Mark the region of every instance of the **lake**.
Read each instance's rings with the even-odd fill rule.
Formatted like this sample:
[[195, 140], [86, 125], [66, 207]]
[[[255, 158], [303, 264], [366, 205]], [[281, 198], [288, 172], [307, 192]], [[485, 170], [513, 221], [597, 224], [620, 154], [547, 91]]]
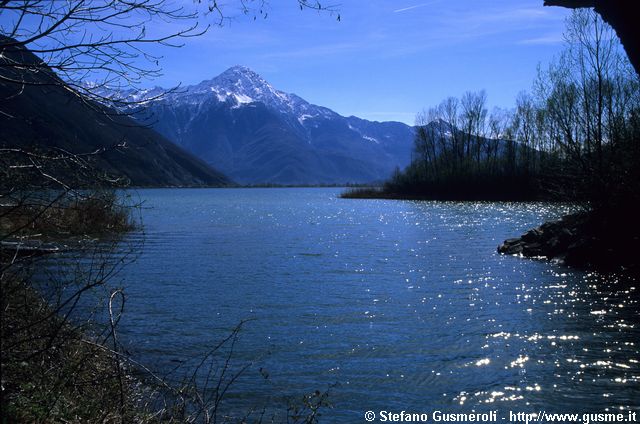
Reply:
[[[119, 333], [133, 356], [160, 373], [167, 373], [178, 365], [189, 368], [245, 319], [229, 363], [232, 370], [249, 367], [230, 387], [221, 408], [234, 415], [267, 405], [270, 412], [286, 414], [287, 401], [315, 390], [326, 391], [332, 407], [322, 410], [321, 422], [364, 422], [364, 411], [407, 411], [411, 413], [497, 411], [499, 422], [512, 412], [598, 412], [640, 409], [640, 343], [638, 291], [633, 282], [620, 277], [578, 271], [542, 261], [497, 255], [497, 244], [571, 210], [567, 206], [538, 203], [477, 203], [338, 199], [338, 188], [290, 188], [282, 189], [156, 189], [131, 192], [142, 201], [143, 231], [128, 236], [133, 244], [145, 242], [133, 261], [113, 280], [124, 287], [128, 300]], [[226, 358], [218, 358], [221, 371]]]

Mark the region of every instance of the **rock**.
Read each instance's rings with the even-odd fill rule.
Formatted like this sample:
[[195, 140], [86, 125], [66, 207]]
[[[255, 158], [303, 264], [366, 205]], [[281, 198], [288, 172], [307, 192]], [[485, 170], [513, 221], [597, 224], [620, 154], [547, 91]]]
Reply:
[[547, 241], [547, 252], [546, 257], [551, 258], [557, 257], [565, 248], [565, 243], [562, 242], [561, 237], [555, 236]]
[[525, 243], [519, 238], [507, 239], [502, 245], [500, 245], [497, 249], [499, 253], [512, 255], [517, 254], [522, 254]]
[[523, 235], [521, 237], [522, 241], [527, 242], [533, 242], [540, 239], [544, 234], [544, 230], [540, 227], [530, 230]]
[[522, 255], [529, 257], [540, 257], [547, 256], [545, 253], [544, 247], [541, 243], [535, 242], [527, 243], [522, 247]]
[[586, 221], [586, 214], [579, 213], [562, 217], [559, 221], [547, 222], [536, 228], [529, 230], [520, 237], [506, 240], [503, 244], [498, 247], [498, 252], [505, 254], [521, 254], [526, 257], [544, 257], [548, 259], [556, 259], [556, 262], [568, 262], [575, 258], [580, 258], [584, 257], [584, 240], [587, 234], [581, 234], [580, 229]]
[[605, 271], [611, 270], [640, 273], [640, 268], [636, 253], [638, 244], [636, 223], [615, 216], [581, 212], [566, 216], [557, 221], [544, 223], [539, 227], [528, 231], [518, 238], [508, 239], [498, 247], [498, 252], [504, 254], [520, 254], [526, 257], [545, 258], [554, 262], [580, 268], [594, 268]]

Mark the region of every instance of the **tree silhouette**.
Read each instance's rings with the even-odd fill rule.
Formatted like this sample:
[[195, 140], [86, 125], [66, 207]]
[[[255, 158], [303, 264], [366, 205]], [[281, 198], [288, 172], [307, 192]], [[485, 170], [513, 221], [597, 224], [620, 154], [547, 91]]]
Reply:
[[636, 71], [640, 75], [640, 39], [637, 35], [637, 23], [640, 16], [640, 7], [637, 2], [625, 0], [544, 0], [544, 6], [558, 6], [575, 9], [580, 8], [592, 8], [609, 24], [614, 28], [624, 47], [628, 56]]

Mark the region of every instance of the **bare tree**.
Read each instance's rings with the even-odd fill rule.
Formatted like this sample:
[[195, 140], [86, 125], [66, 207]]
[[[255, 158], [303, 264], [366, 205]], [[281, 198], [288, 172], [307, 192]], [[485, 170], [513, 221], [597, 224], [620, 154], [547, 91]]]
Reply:
[[526, 172], [536, 172], [536, 162], [539, 147], [536, 141], [536, 118], [537, 114], [532, 96], [526, 92], [520, 92], [516, 99], [516, 107], [513, 119], [513, 134], [519, 143], [519, 150], [520, 156], [519, 161], [521, 169]]
[[498, 158], [500, 154], [500, 145], [501, 141], [506, 139], [507, 128], [511, 119], [508, 111], [498, 108], [494, 108], [491, 112], [488, 118], [488, 132], [489, 136], [487, 142], [486, 148], [487, 152], [487, 159], [489, 163], [489, 168], [495, 170], [497, 166]]
[[477, 92], [465, 92], [462, 97], [461, 101], [462, 113], [462, 128], [464, 131], [466, 140], [465, 145], [465, 159], [470, 161], [473, 155], [477, 166], [479, 166], [481, 160], [481, 156], [485, 135], [487, 111], [486, 107], [487, 97], [485, 90]]
[[[149, 52], [148, 45], [180, 47], [186, 39], [202, 35], [213, 25], [221, 25], [238, 14], [267, 16], [268, 2], [264, 0], [239, 0], [224, 7], [215, 0], [186, 2], [173, 2], [165, 0], [1, 0], [0, 8], [0, 81], [15, 85], [16, 96], [25, 84], [60, 85], [83, 98], [117, 105], [125, 100], [103, 95], [102, 87], [135, 88], [142, 82], [160, 76], [162, 58]], [[309, 0], [296, 0], [300, 8], [337, 13], [336, 7]], [[42, 61], [23, 61], [10, 59], [26, 49], [37, 55]], [[30, 75], [47, 74], [51, 71], [61, 78], [33, 79]]]
[[637, 22], [640, 17], [640, 9], [635, 1], [624, 0], [544, 0], [544, 6], [558, 6], [575, 9], [580, 8], [591, 8], [602, 17], [603, 20], [614, 28], [621, 41], [624, 46], [628, 56], [636, 71], [640, 75], [640, 39], [637, 35]]
[[551, 65], [536, 84], [540, 100], [545, 106], [545, 123], [542, 127], [549, 141], [544, 144], [555, 146], [550, 150], [558, 150], [563, 157], [564, 174], [574, 182], [568, 185], [575, 188], [598, 209], [610, 203], [622, 182], [618, 176], [629, 171], [620, 155], [623, 150], [628, 154], [638, 149], [632, 141], [632, 128], [638, 108], [638, 78], [623, 56], [612, 30], [595, 12], [584, 9], [575, 11], [567, 21], [568, 29], [566, 35], [568, 48], [560, 59]]
[[442, 121], [439, 112], [439, 108], [431, 108], [418, 114], [415, 121], [416, 133], [414, 144], [414, 155], [413, 162], [424, 168], [423, 173], [430, 175], [437, 175], [440, 169], [438, 163], [438, 158], [440, 154], [446, 147], [447, 143], [439, 125]]
[[[3, 36], [0, 40], [0, 53], [4, 59], [0, 65], [2, 69], [0, 80], [16, 86], [16, 91], [26, 84], [53, 85], [62, 85], [71, 92], [88, 99], [104, 101], [108, 99], [101, 95], [100, 88], [107, 86], [129, 87], [160, 74], [159, 58], [145, 51], [145, 45], [156, 44], [179, 46], [182, 39], [201, 35], [208, 29], [199, 25], [197, 10], [187, 10], [184, 6], [174, 7], [164, 0], [108, 1], [78, 0], [69, 1], [10, 0], [0, 3], [1, 29]], [[27, 49], [39, 57], [42, 61], [24, 61], [12, 59]], [[173, 28], [178, 27], [165, 33], [154, 30], [153, 25], [161, 22]], [[50, 73], [52, 77], [43, 79], [30, 78], [34, 75], [46, 75]], [[89, 86], [86, 81], [99, 81]]]
[[460, 165], [462, 161], [464, 144], [460, 133], [457, 128], [459, 122], [460, 104], [459, 99], [455, 97], [449, 97], [440, 103], [439, 108], [439, 113], [443, 119], [443, 123], [446, 128], [443, 139], [446, 143], [444, 145], [445, 149], [443, 151], [444, 159], [450, 161], [450, 167], [455, 171]]

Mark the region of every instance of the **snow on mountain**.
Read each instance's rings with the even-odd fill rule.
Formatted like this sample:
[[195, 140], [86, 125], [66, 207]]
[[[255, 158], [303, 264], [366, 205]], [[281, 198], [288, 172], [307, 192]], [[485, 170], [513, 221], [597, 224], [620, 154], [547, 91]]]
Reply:
[[154, 128], [170, 139], [223, 171], [239, 182], [253, 183], [312, 184], [356, 182], [367, 182], [386, 179], [396, 167], [403, 167], [409, 164], [413, 140], [413, 129], [405, 124], [394, 122], [372, 122], [353, 117], [344, 117], [328, 108], [312, 104], [296, 95], [278, 90], [249, 68], [235, 65], [216, 77], [194, 85], [171, 90], [160, 98], [158, 88], [143, 91], [119, 93], [128, 100], [144, 103], [143, 113]]
[[301, 123], [311, 118], [333, 118], [339, 115], [327, 108], [311, 104], [295, 94], [286, 93], [276, 89], [258, 74], [245, 66], [238, 65], [228, 69], [213, 79], [203, 81], [198, 84], [172, 90], [164, 90], [165, 96], [160, 96], [164, 89], [157, 87], [151, 89], [139, 91], [132, 90], [120, 92], [121, 96], [128, 102], [145, 103], [149, 101], [162, 101], [175, 104], [188, 104], [197, 105], [213, 98], [220, 102], [229, 102], [235, 107], [256, 102], [262, 103], [272, 109], [284, 114], [291, 114]]

